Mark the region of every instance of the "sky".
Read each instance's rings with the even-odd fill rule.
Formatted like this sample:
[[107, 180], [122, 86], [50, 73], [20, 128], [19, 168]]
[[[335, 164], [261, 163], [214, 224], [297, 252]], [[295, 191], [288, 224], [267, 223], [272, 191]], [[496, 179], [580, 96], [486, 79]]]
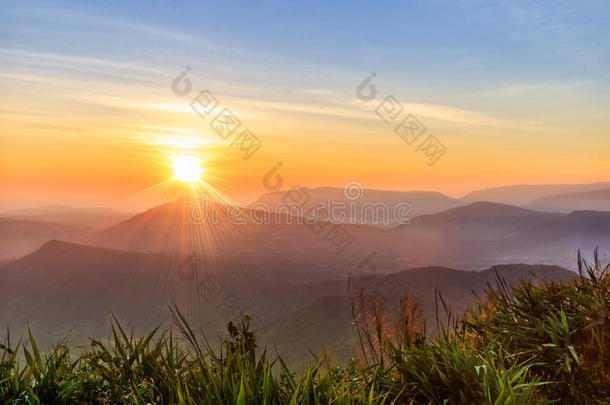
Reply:
[[[233, 199], [248, 202], [269, 189], [262, 180], [278, 162], [283, 186], [339, 186], [355, 181], [367, 188], [402, 190], [437, 190], [456, 197], [474, 189], [514, 184], [585, 183], [610, 180], [610, 2], [604, 1], [432, 1], [417, 2], [297, 1], [223, 2], [194, 1], [2, 2], [0, 16], [0, 209], [48, 204], [135, 207], [169, 196], [182, 186], [172, 181], [172, 167], [177, 156], [195, 156], [204, 166], [203, 180]], [[225, 139], [213, 130], [211, 122], [227, 108], [241, 125]], [[395, 128], [409, 116], [426, 130], [410, 143], [398, 135]], [[247, 129], [262, 145], [247, 159], [236, 139]], [[200, 116], [190, 105], [205, 89], [219, 103]], [[436, 142], [443, 155], [426, 156], [427, 141]], [[372, 80], [361, 89], [374, 88], [374, 97], [363, 97], [358, 87], [367, 77]], [[178, 77], [183, 71], [190, 82], [190, 92]]]

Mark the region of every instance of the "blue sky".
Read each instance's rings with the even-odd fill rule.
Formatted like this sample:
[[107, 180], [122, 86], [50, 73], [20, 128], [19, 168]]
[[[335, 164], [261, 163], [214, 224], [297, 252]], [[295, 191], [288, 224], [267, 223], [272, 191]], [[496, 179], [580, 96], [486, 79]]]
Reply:
[[[257, 74], [284, 69], [287, 73], [300, 68], [333, 72], [346, 72], [360, 75], [372, 69], [382, 72], [396, 81], [406, 77], [419, 79], [416, 86], [435, 84], [457, 88], [546, 81], [588, 81], [606, 83], [610, 77], [610, 4], [606, 1], [568, 2], [543, 2], [513, 1], [507, 2], [465, 1], [387, 2], [375, 6], [368, 2], [209, 2], [205, 1], [166, 2], [35, 2], [5, 2], [0, 44], [5, 48], [93, 57], [132, 62], [168, 65], [196, 64], [222, 66], [226, 63], [239, 62], [236, 70], [258, 68]], [[281, 75], [277, 78], [294, 82], [294, 78]]]
[[[0, 30], [0, 60], [9, 72], [51, 73], [57, 76], [101, 79], [116, 83], [145, 81], [161, 84], [164, 75], [191, 65], [200, 82], [215, 83], [217, 90], [236, 95], [280, 99], [293, 98], [293, 92], [322, 90], [342, 94], [333, 101], [342, 102], [364, 75], [376, 71], [382, 90], [412, 102], [452, 106], [507, 118], [537, 116], [531, 111], [547, 104], [549, 121], [569, 110], [579, 114], [601, 108], [606, 112], [610, 104], [610, 3], [603, 1], [572, 2], [474, 1], [385, 2], [376, 6], [366, 2], [220, 2], [198, 1], [170, 2], [34, 2], [7, 2], [2, 12], [5, 23]], [[77, 57], [118, 64], [95, 69], [82, 67], [80, 62], [55, 64], [28, 56], [7, 54], [10, 50], [56, 56]]]

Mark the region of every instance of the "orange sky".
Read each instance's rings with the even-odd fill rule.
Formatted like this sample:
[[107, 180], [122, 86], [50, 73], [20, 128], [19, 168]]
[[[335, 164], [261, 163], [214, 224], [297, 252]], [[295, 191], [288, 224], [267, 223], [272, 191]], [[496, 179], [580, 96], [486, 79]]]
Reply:
[[[434, 166], [428, 166], [424, 155], [402, 141], [368, 106], [355, 104], [346, 110], [359, 116], [353, 119], [302, 113], [284, 113], [276, 109], [248, 108], [247, 99], [230, 103], [244, 124], [263, 141], [263, 146], [247, 161], [242, 160], [240, 150], [211, 133], [207, 122], [188, 109], [188, 100], [179, 100], [167, 89], [161, 88], [154, 108], [139, 106], [138, 100], [131, 101], [117, 113], [110, 111], [70, 112], [70, 107], [48, 95], [44, 106], [29, 103], [25, 116], [5, 114], [0, 131], [2, 137], [0, 186], [5, 206], [59, 203], [82, 205], [140, 206], [163, 196], [153, 186], [172, 177], [172, 156], [182, 154], [200, 157], [208, 169], [204, 175], [208, 182], [232, 198], [240, 200], [252, 199], [264, 192], [262, 178], [279, 160], [285, 188], [298, 184], [309, 186], [330, 185], [341, 186], [349, 181], [358, 181], [368, 188], [407, 190], [438, 190], [456, 197], [474, 189], [497, 185], [590, 182], [608, 180], [604, 175], [610, 172], [610, 161], [607, 157], [608, 143], [601, 129], [589, 128], [585, 134], [575, 129], [563, 129], [568, 135], [557, 135], [553, 129], [522, 127], [512, 122], [498, 122], [496, 127], [487, 122], [453, 122], [441, 116], [418, 115], [448, 149]], [[185, 106], [183, 112], [164, 106]], [[586, 142], [596, 135], [604, 142]], [[33, 111], [47, 109], [33, 119]], [[18, 100], [25, 111], [27, 100]], [[140, 192], [152, 186], [152, 191]]]
[[[279, 161], [285, 189], [294, 186], [339, 186], [355, 180], [367, 188], [406, 190], [436, 190], [458, 197], [477, 188], [514, 184], [585, 183], [610, 180], [610, 110], [606, 48], [595, 38], [601, 26], [591, 26], [580, 36], [538, 30], [546, 15], [533, 13], [527, 21], [504, 15], [511, 30], [497, 32], [498, 24], [480, 15], [469, 43], [446, 44], [462, 27], [439, 27], [438, 37], [422, 37], [410, 43], [404, 25], [385, 25], [398, 37], [390, 48], [373, 26], [343, 27], [353, 35], [365, 37], [376, 45], [367, 47], [347, 38], [326, 35], [319, 19], [290, 15], [312, 30], [307, 36], [285, 24], [280, 27], [288, 37], [270, 41], [264, 25], [248, 30], [226, 28], [209, 17], [215, 33], [196, 23], [172, 26], [162, 10], [124, 10], [143, 20], [125, 20], [108, 10], [57, 9], [16, 4], [5, 10], [9, 35], [0, 38], [0, 209], [59, 203], [80, 206], [111, 206], [140, 209], [176, 194], [180, 186], [171, 180], [174, 155], [196, 155], [207, 169], [204, 180], [233, 199], [248, 202], [266, 191], [261, 178]], [[237, 132], [226, 142], [210, 129], [210, 120], [226, 107], [242, 122]], [[412, 113], [427, 129], [414, 145], [408, 145], [393, 131], [398, 122]], [[246, 162], [231, 141], [246, 127], [262, 141], [262, 147]], [[209, 89], [220, 103], [206, 119], [199, 117], [189, 105], [202, 89]], [[417, 145], [432, 133], [446, 147], [446, 153], [431, 167]], [[382, 100], [392, 94], [403, 107], [403, 113], [389, 126], [375, 112]], [[188, 65], [192, 90], [181, 96], [172, 91], [172, 81]], [[374, 70], [375, 99], [358, 99], [357, 86]], [[513, 47], [499, 54], [495, 45], [485, 42], [484, 29], [493, 32]], [[418, 58], [409, 58], [405, 52], [416, 48]], [[271, 27], [282, 21], [268, 15]], [[187, 5], [180, 15], [191, 18]], [[471, 11], [461, 10], [466, 19]], [[217, 17], [224, 15], [219, 5]]]

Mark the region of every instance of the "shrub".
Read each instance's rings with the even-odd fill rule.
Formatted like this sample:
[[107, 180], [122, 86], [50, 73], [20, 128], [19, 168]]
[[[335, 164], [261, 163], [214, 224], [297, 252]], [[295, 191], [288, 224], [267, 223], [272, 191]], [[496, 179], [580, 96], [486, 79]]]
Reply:
[[543, 390], [547, 396], [565, 404], [607, 402], [610, 397], [610, 265], [602, 266], [596, 250], [593, 264], [588, 263], [579, 256], [579, 277], [568, 283], [551, 282], [545, 283], [528, 282], [515, 286], [508, 286], [502, 280], [498, 280], [498, 288], [489, 289], [487, 302], [479, 300], [478, 305], [471, 307], [463, 325], [480, 351], [492, 342], [496, 342], [519, 361], [531, 364], [531, 372], [534, 376], [550, 382]]

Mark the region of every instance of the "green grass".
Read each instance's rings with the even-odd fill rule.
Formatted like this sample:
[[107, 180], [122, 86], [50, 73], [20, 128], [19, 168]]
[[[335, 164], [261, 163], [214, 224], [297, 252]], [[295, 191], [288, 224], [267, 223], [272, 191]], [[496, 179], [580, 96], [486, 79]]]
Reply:
[[437, 334], [428, 335], [418, 321], [417, 306], [403, 298], [396, 326], [391, 326], [381, 304], [361, 291], [354, 299], [354, 319], [362, 354], [345, 365], [328, 365], [324, 356], [312, 357], [310, 365], [298, 374], [287, 368], [280, 355], [258, 347], [247, 317], [229, 325], [219, 349], [214, 349], [204, 337], [196, 335], [177, 308], [170, 308], [175, 325], [169, 330], [155, 329], [145, 336], [133, 336], [113, 318], [112, 325], [113, 336], [110, 342], [93, 339], [86, 349], [68, 348], [63, 342], [44, 354], [39, 350], [31, 333], [17, 342], [0, 344], [0, 404], [364, 404], [609, 404], [610, 393], [610, 270], [601, 265], [596, 254], [593, 265], [579, 259], [580, 277], [569, 283], [526, 283], [510, 287], [501, 280], [459, 320], [447, 310], [446, 322], [439, 322]]

